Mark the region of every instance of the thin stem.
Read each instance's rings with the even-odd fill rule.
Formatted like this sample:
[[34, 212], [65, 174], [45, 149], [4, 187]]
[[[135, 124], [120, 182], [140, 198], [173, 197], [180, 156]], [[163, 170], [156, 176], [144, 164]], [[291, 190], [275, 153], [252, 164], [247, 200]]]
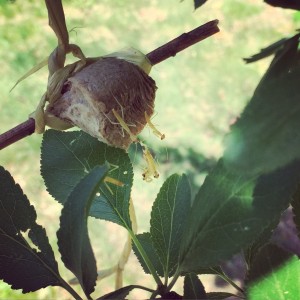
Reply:
[[60, 280], [62, 283], [61, 287], [68, 291], [74, 298], [75, 299], [80, 300], [84, 299], [83, 298], [79, 296], [75, 290], [64, 280], [61, 277]]
[[150, 272], [156, 282], [158, 286], [162, 286], [163, 284], [161, 280], [157, 274], [155, 269], [147, 254], [146, 253], [143, 248], [139, 241], [135, 235], [131, 230], [128, 230], [131, 236], [132, 240], [137, 248], [142, 257]]
[[[188, 33], [184, 33], [178, 37], [147, 54], [147, 56], [153, 66], [175, 55], [179, 52], [219, 32], [218, 24], [218, 20], [213, 20], [196, 28]], [[35, 123], [33, 119], [29, 119], [21, 124], [0, 135], [0, 150], [12, 144], [33, 133], [35, 129]]]
[[177, 281], [180, 275], [180, 273], [181, 273], [179, 268], [178, 267], [171, 281], [167, 287], [167, 291], [171, 291], [171, 290]]
[[231, 285], [238, 291], [243, 294], [244, 294], [244, 290], [241, 288], [236, 284], [228, 277], [224, 274], [222, 274], [218, 273], [221, 278]]

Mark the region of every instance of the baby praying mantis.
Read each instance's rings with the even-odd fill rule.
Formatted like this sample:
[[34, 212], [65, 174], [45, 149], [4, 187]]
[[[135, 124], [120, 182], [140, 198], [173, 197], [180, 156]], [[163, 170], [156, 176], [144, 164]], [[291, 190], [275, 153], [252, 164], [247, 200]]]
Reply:
[[163, 134], [159, 131], [157, 129], [151, 121], [151, 120], [146, 111], [145, 112], [145, 118], [147, 123], [152, 130], [154, 134], [154, 135], [158, 136], [161, 140], [165, 139], [165, 134]]
[[[157, 170], [157, 164], [150, 151], [146, 145], [142, 142], [133, 134], [129, 128], [129, 127], [120, 115], [113, 109], [112, 108], [112, 112], [122, 128], [128, 133], [132, 142], [141, 144], [143, 151], [143, 157], [146, 163], [146, 166], [142, 175], [144, 181], [148, 182], [152, 181], [152, 178], [158, 178], [159, 174]], [[158, 131], [154, 125], [151, 121], [149, 116], [148, 115], [146, 111], [145, 114], [145, 119], [147, 123], [152, 130], [154, 134], [160, 138], [162, 141], [165, 137], [166, 136], [159, 131]]]

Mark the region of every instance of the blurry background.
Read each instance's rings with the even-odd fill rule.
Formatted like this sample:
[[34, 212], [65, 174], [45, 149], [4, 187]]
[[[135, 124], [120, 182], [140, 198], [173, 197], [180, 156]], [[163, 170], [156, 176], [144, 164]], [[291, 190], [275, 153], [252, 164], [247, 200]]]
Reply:
[[[141, 180], [142, 167], [139, 152], [133, 147], [129, 153], [135, 158], [135, 177], [133, 195], [140, 232], [148, 230], [152, 203], [163, 181], [170, 175], [176, 172], [188, 174], [194, 194], [207, 173], [222, 154], [222, 142], [232, 122], [236, 119], [251, 96], [256, 85], [267, 67], [270, 60], [266, 59], [255, 64], [245, 65], [241, 58], [250, 56], [271, 43], [294, 32], [300, 24], [300, 17], [292, 11], [274, 8], [264, 4], [261, 0], [219, 0], [209, 1], [202, 7], [194, 12], [193, 0], [150, 0], [146, 1], [134, 0], [129, 1], [119, 0], [67, 0], [63, 1], [71, 42], [79, 45], [87, 56], [99, 56], [130, 46], [147, 53], [179, 35], [213, 19], [219, 19], [221, 32], [202, 42], [187, 49], [176, 56], [155, 66], [150, 73], [158, 87], [155, 110], [157, 114], [152, 121], [167, 137], [161, 142], [146, 129], [142, 135], [155, 153], [160, 166], [161, 177], [147, 184]], [[56, 38], [48, 25], [47, 13], [44, 1], [30, 0], [24, 1], [20, 0], [14, 1], [0, 0], [0, 134], [25, 120], [35, 107], [46, 88], [47, 72], [45, 68], [22, 82], [10, 93], [9, 91], [16, 81], [31, 68], [49, 55], [56, 45]], [[38, 222], [46, 228], [50, 240], [59, 260], [56, 243], [56, 233], [61, 206], [48, 195], [39, 172], [41, 135], [32, 135], [0, 152], [0, 164], [10, 171], [37, 210]], [[115, 263], [122, 249], [126, 234], [122, 228], [106, 222], [91, 219], [89, 224], [99, 268], [106, 268]], [[23, 296], [19, 291], [11, 291], [8, 285], [0, 281], [0, 299], [70, 299], [70, 295], [59, 288], [49, 288]], [[151, 277], [144, 275], [133, 254], [126, 268], [124, 284], [138, 284], [155, 287]], [[114, 288], [113, 277], [97, 284], [96, 296], [109, 292]], [[201, 276], [208, 292], [216, 289], [208, 276]], [[69, 280], [73, 276], [60, 263], [61, 274]], [[132, 298], [146, 298], [148, 293], [134, 292]], [[180, 294], [181, 286], [175, 287]]]

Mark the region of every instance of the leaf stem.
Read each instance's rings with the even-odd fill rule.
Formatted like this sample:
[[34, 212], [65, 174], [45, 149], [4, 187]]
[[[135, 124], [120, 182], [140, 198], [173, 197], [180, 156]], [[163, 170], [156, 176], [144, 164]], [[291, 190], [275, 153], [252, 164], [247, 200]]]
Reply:
[[79, 296], [75, 290], [62, 278], [60, 278], [61, 283], [62, 283], [61, 287], [68, 291], [74, 298], [74, 299], [79, 300], [83, 300], [83, 298]]
[[241, 288], [228, 277], [227, 278], [226, 274], [218, 273], [219, 276], [224, 280], [231, 285], [237, 290], [244, 295], [244, 290]]
[[143, 248], [136, 236], [133, 232], [132, 230], [128, 229], [130, 235], [132, 239], [132, 240], [137, 248], [142, 257], [150, 272], [156, 282], [158, 286], [163, 286], [163, 284], [161, 280], [157, 274], [155, 269], [147, 254], [146, 253]]
[[179, 277], [181, 272], [179, 267], [178, 269], [177, 267], [177, 269], [170, 283], [167, 287], [167, 291], [171, 291], [171, 290], [177, 281]]

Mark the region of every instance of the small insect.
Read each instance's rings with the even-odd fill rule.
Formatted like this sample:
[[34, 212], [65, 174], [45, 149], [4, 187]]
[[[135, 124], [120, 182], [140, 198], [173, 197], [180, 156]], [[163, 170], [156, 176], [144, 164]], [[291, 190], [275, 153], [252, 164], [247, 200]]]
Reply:
[[139, 142], [138, 138], [133, 134], [132, 133], [128, 126], [120, 115], [113, 109], [112, 110], [112, 111], [115, 117], [118, 121], [121, 126], [129, 135], [131, 140], [135, 143]]
[[149, 116], [148, 115], [146, 111], [145, 112], [145, 118], [147, 123], [152, 130], [154, 135], [158, 136], [162, 141], [165, 137], [165, 134], [162, 134], [154, 125], [151, 121]]
[[147, 165], [142, 175], [144, 180], [147, 182], [151, 182], [152, 181], [152, 177], [157, 178], [159, 177], [159, 174], [157, 170], [157, 164], [151, 153], [148, 148], [145, 144], [141, 143], [141, 144], [143, 148], [143, 156], [145, 160]]
[[[114, 195], [113, 191], [111, 189], [108, 184], [109, 183], [117, 186], [122, 187], [125, 185], [124, 183], [112, 177], [108, 176], [107, 175], [104, 179], [104, 183], [106, 187], [112, 195]], [[111, 163], [108, 164], [114, 168], [111, 168], [109, 172], [109, 173], [114, 171], [120, 167]]]

